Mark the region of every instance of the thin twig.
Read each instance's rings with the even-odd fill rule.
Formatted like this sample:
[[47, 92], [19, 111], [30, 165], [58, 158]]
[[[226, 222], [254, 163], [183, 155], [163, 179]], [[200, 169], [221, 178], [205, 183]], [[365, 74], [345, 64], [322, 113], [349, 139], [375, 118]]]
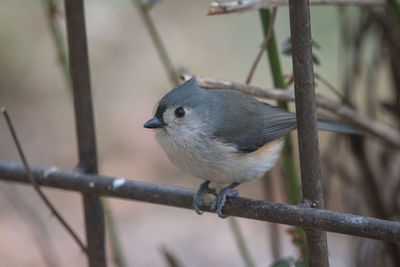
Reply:
[[108, 201], [104, 199], [102, 201], [102, 206], [103, 204], [106, 226], [106, 227], [110, 241], [110, 245], [112, 253], [112, 260], [116, 267], [126, 267], [128, 266], [123, 250], [121, 246], [121, 242], [119, 238], [119, 236], [117, 232], [117, 228], [115, 224], [114, 217], [111, 212]]
[[[372, 209], [374, 214], [378, 217], [383, 219], [387, 219], [391, 217], [388, 209], [385, 205], [382, 194], [379, 194], [379, 186], [377, 180], [381, 177], [374, 177], [374, 173], [371, 167], [371, 163], [368, 162], [368, 158], [366, 149], [365, 140], [359, 136], [355, 136], [351, 138], [351, 146], [356, 159], [359, 165], [359, 169], [363, 171], [362, 176], [366, 178], [363, 181], [365, 191], [366, 199], [369, 205], [367, 206]], [[391, 256], [392, 260], [395, 262], [395, 266], [399, 266], [400, 262], [397, 246], [389, 242], [386, 243], [388, 252]]]
[[253, 260], [250, 254], [242, 233], [238, 223], [237, 218], [233, 217], [228, 217], [228, 222], [235, 238], [236, 239], [236, 243], [240, 252], [242, 258], [245, 264], [245, 266], [250, 267], [255, 267], [254, 261]]
[[274, 24], [276, 16], [277, 10], [278, 9], [274, 8], [270, 17], [269, 26], [268, 31], [263, 42], [260, 47], [259, 51], [253, 63], [245, 82], [246, 84], [250, 84], [252, 78], [254, 74], [256, 68], [262, 56], [262, 55], [267, 48], [273, 32]]
[[[264, 201], [238, 197], [228, 197], [223, 212], [228, 215], [263, 221], [293, 225], [308, 228], [351, 235], [400, 243], [400, 222], [384, 220], [368, 217], [337, 212]], [[192, 204], [195, 190], [171, 186], [152, 184], [126, 179], [123, 184], [116, 188], [115, 184], [122, 179], [105, 176], [32, 167], [32, 171], [35, 175], [36, 180], [39, 185], [46, 186], [84, 193], [135, 200], [164, 205], [184, 208], [193, 210]], [[23, 167], [19, 164], [0, 160], [0, 180], [25, 183], [29, 183]], [[204, 207], [203, 211], [212, 212], [209, 207]]]
[[[246, 242], [245, 241], [244, 236], [238, 224], [237, 219], [233, 217], [229, 217], [228, 220], [229, 226], [230, 228], [241, 257], [246, 267], [253, 267], [255, 266], [254, 261], [251, 256]], [[216, 185], [217, 192], [221, 191], [223, 189], [223, 185], [219, 183], [214, 184]]]
[[44, 0], [45, 7], [46, 11], [46, 16], [49, 28], [50, 28], [52, 38], [54, 42], [57, 53], [58, 58], [61, 68], [63, 72], [65, 81], [70, 93], [72, 93], [71, 81], [70, 77], [69, 66], [67, 51], [65, 43], [62, 36], [62, 31], [56, 20], [57, 20], [56, 16], [58, 13], [57, 6], [55, 0]]
[[[270, 246], [272, 256], [274, 261], [276, 261], [281, 258], [281, 237], [279, 229], [277, 224], [267, 224], [268, 237], [271, 248]], [[273, 178], [273, 173], [267, 172], [262, 179], [264, 190], [265, 196], [265, 200], [270, 201], [276, 201], [275, 192], [275, 186]]]
[[[208, 15], [216, 15], [233, 13], [238, 12], [243, 12], [252, 11], [260, 9], [268, 9], [280, 6], [288, 6], [288, 0], [240, 0], [242, 1], [237, 1], [219, 2], [215, 1], [211, 2], [208, 8]], [[364, 6], [385, 5], [386, 1], [384, 0], [310, 0], [310, 5], [345, 5], [360, 6]], [[395, 1], [397, 0], [390, 0]]]
[[162, 245], [160, 249], [160, 251], [164, 257], [166, 263], [168, 267], [181, 267], [182, 265], [176, 255], [174, 254], [169, 250], [167, 248], [165, 245]]
[[314, 73], [315, 80], [317, 80], [324, 84], [328, 90], [329, 90], [339, 99], [343, 99], [343, 95], [328, 81], [320, 75], [318, 73]]
[[86, 254], [87, 250], [85, 246], [78, 236], [74, 231], [63, 218], [47, 198], [43, 192], [42, 192], [33, 175], [26, 159], [18, 138], [10, 117], [6, 109], [7, 108], [2, 107], [1, 110], [4, 116], [17, 149], [22, 162], [23, 162], [24, 168], [27, 176], [34, 189], [45, 204], [49, 208], [52, 213], [63, 226], [70, 234], [82, 250]]
[[33, 247], [39, 251], [42, 256], [44, 262], [46, 266], [50, 267], [61, 266], [56, 249], [56, 247], [52, 244], [49, 231], [47, 227], [45, 219], [41, 216], [35, 207], [35, 203], [25, 197], [26, 196], [22, 192], [18, 191], [16, 186], [11, 184], [7, 184], [6, 187], [0, 187], [0, 191], [1, 195], [5, 196], [8, 200], [14, 207], [13, 208], [14, 211], [19, 213], [22, 221], [26, 224], [33, 239], [34, 243]]
[[139, 14], [143, 21], [150, 35], [158, 53], [165, 69], [168, 74], [170, 82], [174, 86], [179, 86], [179, 77], [174, 68], [170, 58], [166, 49], [158, 32], [150, 15], [149, 10], [142, 2], [141, 0], [132, 0], [132, 2], [137, 9]]
[[[329, 111], [364, 131], [400, 149], [400, 133], [389, 126], [360, 114], [352, 108], [344, 104], [335, 102], [321, 95], [316, 94], [316, 103], [318, 107]], [[235, 90], [258, 97], [291, 102], [295, 99], [293, 91], [282, 90], [278, 89], [265, 88], [257, 86], [247, 85], [230, 81], [211, 78], [197, 77], [197, 79], [199, 86], [205, 89], [226, 89]], [[183, 79], [185, 80], [189, 79], [192, 75], [182, 75]]]

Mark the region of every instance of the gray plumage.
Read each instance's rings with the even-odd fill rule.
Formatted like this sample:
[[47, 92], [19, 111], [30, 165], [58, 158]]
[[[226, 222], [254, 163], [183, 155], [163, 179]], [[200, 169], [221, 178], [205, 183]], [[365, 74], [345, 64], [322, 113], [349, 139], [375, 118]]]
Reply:
[[[145, 123], [144, 127], [154, 129], [157, 141], [163, 149], [171, 162], [186, 172], [198, 178], [206, 180], [201, 186], [194, 198], [193, 205], [196, 211], [201, 214], [200, 208], [204, 206], [203, 197], [205, 193], [211, 193], [216, 197], [211, 208], [216, 210], [220, 217], [225, 217], [222, 211], [227, 196], [233, 194], [231, 189], [239, 184], [259, 178], [272, 168], [278, 159], [283, 147], [283, 137], [296, 127], [296, 115], [265, 103], [239, 92], [228, 90], [207, 90], [199, 88], [194, 77], [188, 81], [167, 93], [159, 102], [154, 117]], [[318, 124], [319, 129], [351, 133], [359, 133], [352, 128], [338, 123], [320, 120]], [[210, 181], [221, 183], [231, 183], [217, 194], [216, 190], [208, 187]]]
[[[194, 77], [182, 85], [172, 90], [168, 93], [160, 100], [156, 114], [162, 119], [161, 111], [169, 107], [181, 106], [191, 108], [205, 124], [209, 133], [222, 142], [235, 146], [239, 152], [253, 152], [263, 145], [286, 135], [292, 130], [296, 128], [296, 115], [279, 108], [257, 100], [254, 98], [236, 91], [219, 89], [213, 90], [202, 89], [198, 87], [195, 77]], [[319, 129], [324, 130], [348, 133], [359, 133], [359, 131], [345, 125], [324, 120], [319, 120], [318, 125]]]

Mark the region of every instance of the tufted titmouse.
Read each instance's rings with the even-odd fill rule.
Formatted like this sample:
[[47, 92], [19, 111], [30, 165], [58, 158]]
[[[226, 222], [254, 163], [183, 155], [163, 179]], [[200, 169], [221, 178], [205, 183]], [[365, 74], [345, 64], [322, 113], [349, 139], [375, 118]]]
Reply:
[[[192, 77], [191, 79], [167, 93], [158, 103], [154, 117], [145, 123], [143, 127], [154, 129], [157, 141], [165, 152], [172, 163], [186, 172], [206, 181], [201, 185], [194, 198], [193, 205], [197, 213], [201, 214], [200, 208], [204, 205], [203, 198], [206, 193], [214, 194], [215, 200], [211, 206], [221, 218], [226, 216], [221, 212], [228, 195], [239, 195], [232, 189], [241, 183], [250, 181], [262, 177], [276, 162], [283, 147], [283, 137], [292, 130], [296, 128], [296, 115], [255, 99], [242, 93], [230, 90], [208, 90], [200, 88], [197, 84], [196, 78]], [[332, 122], [319, 120], [318, 129], [355, 134], [360, 133], [351, 127]], [[217, 194], [215, 189], [209, 187], [209, 182], [231, 183]]]

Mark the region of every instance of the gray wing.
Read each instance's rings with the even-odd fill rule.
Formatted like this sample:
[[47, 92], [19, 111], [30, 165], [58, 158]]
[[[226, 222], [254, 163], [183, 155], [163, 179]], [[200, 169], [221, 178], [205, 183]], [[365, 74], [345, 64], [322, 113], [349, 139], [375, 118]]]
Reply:
[[356, 135], [363, 135], [364, 133], [363, 131], [359, 130], [347, 125], [340, 123], [327, 120], [320, 119], [319, 121], [318, 119], [318, 128], [319, 130], [330, 131], [341, 133], [351, 134]]
[[296, 118], [296, 114], [285, 111], [277, 107], [264, 103], [264, 131], [263, 135], [264, 139], [264, 143], [267, 143], [284, 136], [297, 127]]
[[211, 107], [210, 121], [211, 121], [213, 135], [220, 140], [226, 143], [236, 146], [239, 151], [244, 152], [252, 152], [256, 150], [260, 147], [269, 142], [284, 136], [293, 129], [296, 128], [296, 119], [295, 114], [284, 111], [277, 107], [272, 106], [240, 93], [228, 90], [209, 90], [213, 97], [210, 103]]
[[[214, 136], [223, 142], [234, 145], [241, 152], [253, 152], [262, 146], [267, 143], [285, 136], [292, 130], [296, 128], [297, 126], [295, 113], [285, 111], [279, 108], [257, 100], [241, 93], [229, 90], [207, 90], [212, 96], [209, 101], [210, 107], [210, 111], [208, 124], [211, 125], [211, 131]], [[362, 132], [349, 126], [339, 123], [326, 120], [318, 120], [318, 129], [323, 130], [332, 131], [350, 134], [362, 134]]]

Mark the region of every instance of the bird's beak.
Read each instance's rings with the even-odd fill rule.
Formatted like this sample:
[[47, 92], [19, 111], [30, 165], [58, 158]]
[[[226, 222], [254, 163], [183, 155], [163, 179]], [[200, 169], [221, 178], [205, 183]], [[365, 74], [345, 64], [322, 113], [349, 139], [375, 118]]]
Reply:
[[164, 127], [166, 124], [164, 122], [160, 121], [160, 119], [156, 117], [153, 117], [144, 124], [144, 127], [147, 128], [151, 129], [160, 128]]

